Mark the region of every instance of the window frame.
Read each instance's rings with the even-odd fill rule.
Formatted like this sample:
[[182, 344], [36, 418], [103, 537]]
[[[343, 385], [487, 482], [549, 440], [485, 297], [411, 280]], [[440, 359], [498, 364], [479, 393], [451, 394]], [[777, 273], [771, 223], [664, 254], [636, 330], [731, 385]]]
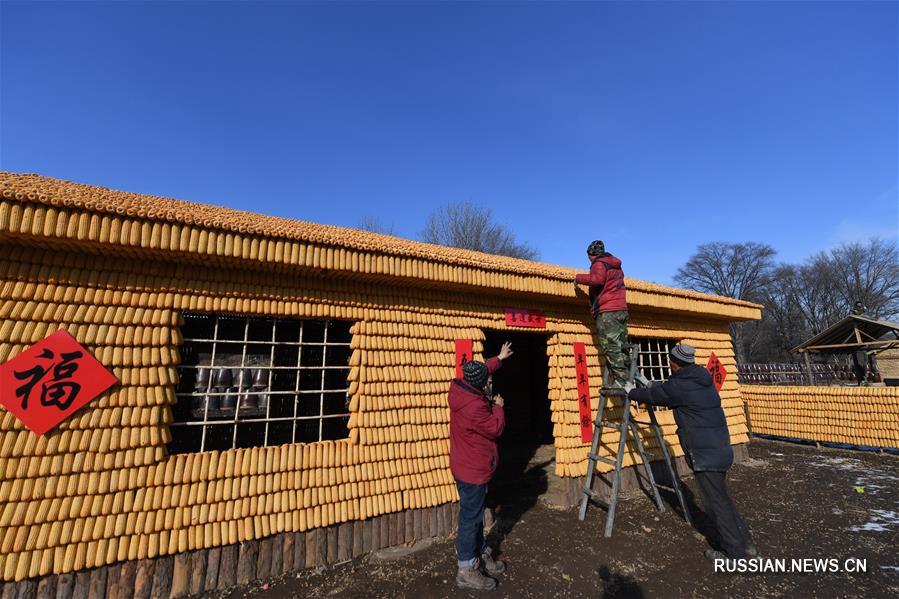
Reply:
[[[344, 370], [349, 378], [353, 321], [330, 318], [288, 318], [277, 316], [183, 311], [182, 319], [197, 318], [212, 320], [211, 338], [206, 334], [193, 337], [182, 335], [180, 350], [184, 354], [184, 348], [191, 344], [207, 344], [211, 347], [208, 363], [178, 364], [179, 382], [175, 390], [176, 401], [188, 400], [191, 404], [185, 410], [189, 420], [174, 420], [168, 424], [173, 438], [168, 444], [170, 453], [199, 453], [218, 450], [223, 451], [247, 447], [267, 447], [288, 444], [320, 442], [324, 440], [340, 440], [349, 438], [349, 379], [342, 388], [332, 389], [326, 387], [327, 372], [331, 370]], [[200, 427], [199, 449], [171, 451], [175, 441], [175, 429]], [[247, 446], [238, 443], [239, 426], [243, 424], [265, 424], [260, 443]], [[230, 428], [231, 446], [223, 448], [207, 448], [207, 434], [213, 427]], [[220, 339], [220, 324], [225, 320], [242, 321], [243, 339]], [[270, 445], [270, 425], [278, 422], [292, 422], [289, 440]], [[185, 369], [195, 370], [192, 380], [196, 381], [202, 368], [207, 371], [206, 389], [181, 388]], [[325, 399], [327, 394], [345, 393], [346, 410], [333, 414], [325, 414]], [[347, 427], [345, 436], [324, 438], [325, 421], [333, 419], [345, 419]], [[275, 352], [278, 347], [297, 347], [296, 365], [276, 365]], [[273, 397], [293, 397], [292, 415], [272, 416]], [[272, 390], [276, 371], [291, 371], [294, 375], [293, 390]], [[303, 395], [318, 395], [318, 414], [299, 415], [300, 399]], [[297, 341], [278, 340], [278, 325], [285, 322], [293, 323], [298, 329]], [[311, 440], [297, 439], [300, 422], [318, 421], [316, 438]], [[250, 329], [254, 322], [267, 322], [271, 329], [271, 337], [264, 340], [250, 338]], [[235, 365], [217, 363], [217, 357], [224, 355], [237, 356], [221, 351], [224, 346], [239, 346], [240, 363]], [[262, 346], [268, 349], [267, 362], [260, 364], [248, 363], [248, 349], [252, 346]], [[303, 347], [321, 347], [321, 364], [303, 365]], [[301, 389], [301, 378], [304, 371], [320, 372], [319, 389]], [[233, 384], [222, 391], [214, 391], [217, 373], [227, 369], [232, 370]], [[264, 415], [258, 408], [241, 407], [241, 399], [251, 395], [267, 397]], [[239, 384], [242, 372], [255, 370], [265, 372], [265, 386], [255, 385], [256, 375], [251, 374], [250, 385], [246, 387]], [[328, 364], [331, 346], [346, 348], [347, 355], [346, 365]], [[308, 323], [320, 324], [323, 329], [321, 341], [304, 341], [304, 331]], [[334, 322], [347, 324], [346, 341], [329, 341], [329, 332]], [[209, 398], [234, 397], [235, 406], [231, 409], [210, 408]], [[221, 412], [234, 412], [231, 417], [215, 417]], [[200, 398], [201, 408], [196, 408], [194, 402]]]
[[[668, 357], [671, 348], [678, 344], [681, 340], [658, 337], [636, 337], [630, 336], [629, 342], [638, 347], [638, 373], [643, 375], [648, 381], [663, 382], [672, 376]], [[655, 378], [652, 370], [658, 370], [663, 378]], [[656, 356], [659, 364], [652, 364], [652, 356]], [[644, 342], [647, 347], [644, 351]]]

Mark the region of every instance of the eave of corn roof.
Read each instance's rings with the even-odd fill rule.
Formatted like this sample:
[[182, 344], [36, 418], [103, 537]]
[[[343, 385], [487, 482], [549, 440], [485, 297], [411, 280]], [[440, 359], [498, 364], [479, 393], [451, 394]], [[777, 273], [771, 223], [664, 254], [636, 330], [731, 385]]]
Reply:
[[[558, 281], [572, 280], [579, 270], [556, 265], [494, 255], [462, 249], [434, 245], [366, 231], [258, 214], [217, 206], [116, 190], [30, 174], [22, 174], [0, 171], [0, 194], [3, 198], [99, 213], [114, 214], [153, 221], [165, 222], [277, 239], [307, 242], [441, 262], [454, 265], [527, 276], [536, 276]], [[665, 286], [626, 277], [629, 290], [747, 309], [746, 313], [760, 312], [762, 306], [749, 302]]]

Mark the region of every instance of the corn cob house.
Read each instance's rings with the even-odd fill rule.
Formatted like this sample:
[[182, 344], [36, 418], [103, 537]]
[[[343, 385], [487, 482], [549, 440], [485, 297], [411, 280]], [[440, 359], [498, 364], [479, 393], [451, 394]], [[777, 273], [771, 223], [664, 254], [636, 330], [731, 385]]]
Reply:
[[[37, 176], [1, 173], [0, 188], [0, 365], [62, 327], [118, 378], [118, 383], [44, 436], [33, 434], [12, 414], [0, 408], [0, 576], [10, 592], [35, 592], [40, 596], [176, 597], [342, 560], [418, 538], [453, 534], [457, 495], [448, 464], [448, 384], [455, 375], [456, 340], [470, 340], [475, 357], [495, 355], [502, 341], [512, 339], [516, 354], [493, 382], [507, 397], [507, 437], [554, 443], [555, 474], [568, 484], [573, 506], [587, 465], [576, 388], [573, 342], [586, 343], [592, 409], [596, 405], [602, 374], [585, 299], [574, 292], [572, 269], [436, 246], [360, 231], [250, 214], [212, 206], [121, 192]], [[642, 369], [651, 378], [664, 378], [668, 345], [683, 341], [694, 345], [702, 364], [714, 351], [731, 373], [721, 392], [735, 450], [749, 441], [727, 324], [760, 317], [761, 306], [627, 279], [632, 341], [640, 342]], [[545, 328], [508, 326], [507, 308], [538, 310], [545, 316]], [[659, 413], [673, 454], [681, 456], [671, 413]], [[607, 434], [605, 452], [617, 441]]]

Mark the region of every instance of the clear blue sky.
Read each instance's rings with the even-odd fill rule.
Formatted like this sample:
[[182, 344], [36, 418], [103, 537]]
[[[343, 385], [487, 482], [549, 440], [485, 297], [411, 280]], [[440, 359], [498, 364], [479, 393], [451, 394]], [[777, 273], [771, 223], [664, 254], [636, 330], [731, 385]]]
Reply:
[[545, 261], [585, 268], [584, 248], [591, 239], [603, 238], [631, 276], [666, 283], [698, 244], [714, 240], [751, 240], [773, 244], [784, 261], [795, 261], [839, 243], [876, 235], [896, 237], [899, 223], [897, 192], [897, 4], [893, 2], [299, 3], [95, 3], [3, 2], [0, 6], [2, 49], [0, 60], [0, 164], [1, 168], [325, 223], [353, 226], [364, 216], [376, 216], [406, 236], [415, 238], [433, 208], [462, 199], [486, 205], [523, 240], [538, 247]]

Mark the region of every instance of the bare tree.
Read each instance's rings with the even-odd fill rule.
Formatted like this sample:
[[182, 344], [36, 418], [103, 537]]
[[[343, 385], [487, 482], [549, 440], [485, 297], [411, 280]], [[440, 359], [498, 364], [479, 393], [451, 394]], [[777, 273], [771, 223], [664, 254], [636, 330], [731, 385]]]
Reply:
[[536, 248], [524, 243], [517, 242], [513, 233], [504, 225], [494, 222], [492, 212], [489, 208], [476, 206], [469, 202], [461, 202], [447, 205], [431, 214], [421, 234], [422, 241], [435, 244], [530, 260], [539, 259], [539, 253]]
[[685, 265], [679, 268], [674, 278], [679, 285], [693, 290], [725, 296], [743, 300], [756, 301], [761, 297], [763, 289], [773, 269], [776, 252], [771, 246], [753, 242], [741, 243], [714, 242], [700, 245]]
[[384, 223], [379, 219], [373, 216], [363, 216], [359, 221], [356, 227], [358, 229], [375, 233], [397, 236], [398, 232], [392, 224], [388, 225]]
[[763, 302], [766, 308], [761, 324], [764, 329], [763, 347], [753, 359], [764, 361], [796, 358], [789, 353], [793, 347], [849, 314], [855, 301], [860, 301], [870, 316], [888, 318], [895, 316], [899, 310], [899, 254], [894, 244], [875, 238], [865, 243], [845, 244], [827, 252], [820, 252], [799, 265], [780, 265], [772, 275], [771, 282], [766, 288]]
[[765, 290], [762, 302], [765, 308], [760, 325], [763, 345], [753, 356], [753, 361], [765, 362], [769, 361], [792, 360], [791, 349], [804, 340], [846, 314], [846, 310], [835, 291], [832, 271], [827, 266], [811, 261], [799, 266], [784, 264], [775, 269]]
[[[773, 270], [776, 251], [769, 245], [752, 242], [741, 243], [714, 242], [700, 245], [685, 265], [679, 268], [674, 278], [677, 283], [683, 287], [702, 292], [751, 301], [761, 301]], [[745, 362], [747, 356], [746, 333], [758, 327], [755, 323], [735, 323], [730, 326], [737, 362]]]
[[828, 252], [815, 256], [811, 261], [819, 268], [830, 271], [830, 278], [841, 301], [844, 316], [856, 301], [862, 302], [867, 314], [876, 317], [890, 318], [899, 314], [899, 252], [895, 243], [872, 237], [867, 243], [858, 243], [844, 244]]
[[847, 315], [857, 300], [865, 306], [867, 315], [882, 318], [891, 318], [899, 314], [899, 251], [894, 243], [875, 238], [863, 243], [845, 244], [826, 252], [820, 252], [799, 265], [784, 264], [773, 266], [774, 250], [765, 245], [716, 243], [701, 246], [687, 264], [678, 271], [675, 280], [684, 287], [759, 302], [765, 306], [761, 321], [731, 326], [738, 360], [764, 362], [796, 359], [791, 352], [792, 348]]

